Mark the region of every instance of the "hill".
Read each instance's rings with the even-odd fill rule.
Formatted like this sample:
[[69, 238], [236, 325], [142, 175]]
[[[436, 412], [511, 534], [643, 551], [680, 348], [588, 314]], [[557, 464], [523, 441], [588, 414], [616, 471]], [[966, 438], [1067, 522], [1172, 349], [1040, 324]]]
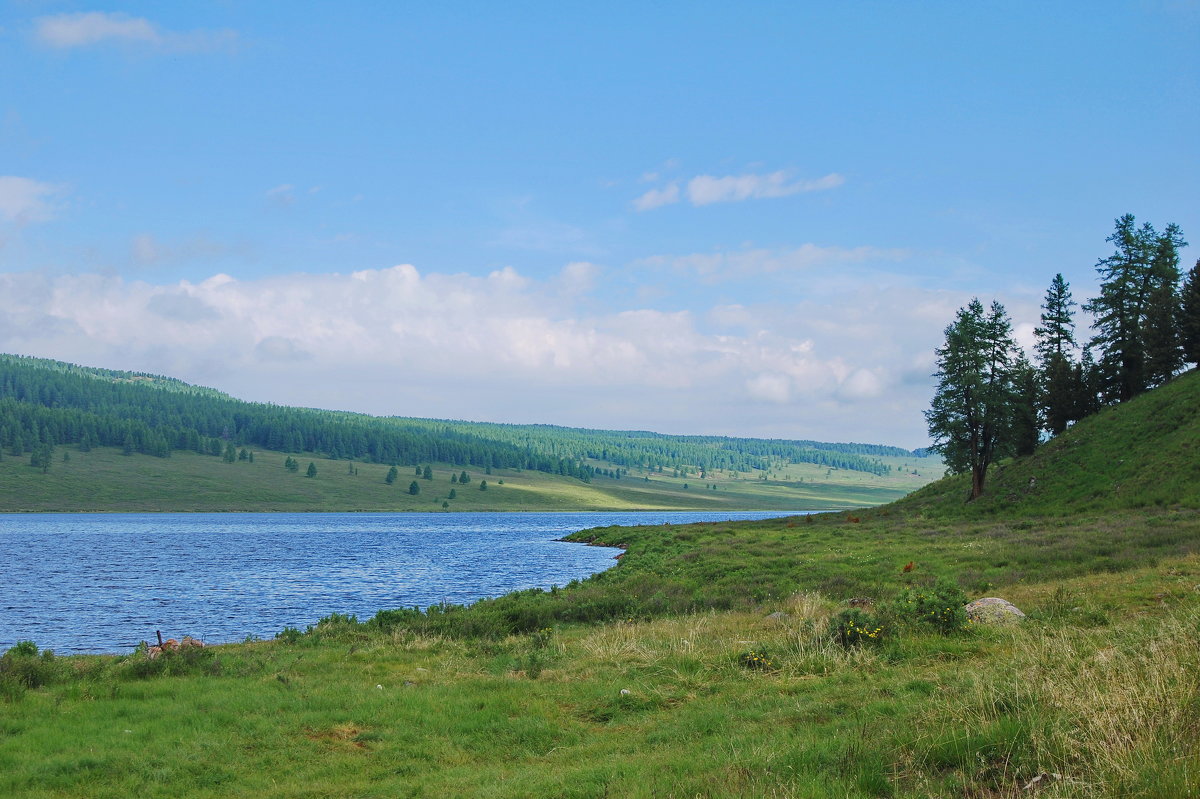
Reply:
[[[334, 614], [303, 630], [285, 629], [275, 638], [159, 656], [57, 658], [28, 643], [0, 658], [0, 699], [6, 703], [0, 739], [0, 793], [25, 796], [277, 796], [350, 795], [525, 797], [1136, 797], [1172, 799], [1200, 795], [1200, 516], [1194, 455], [1197, 374], [1191, 374], [1079, 424], [1026, 460], [1005, 464], [993, 477], [985, 500], [968, 503], [961, 479], [943, 480], [905, 500], [865, 510], [751, 522], [605, 528], [580, 532], [574, 539], [621, 545], [627, 550], [615, 568], [563, 588], [519, 592], [466, 607], [383, 610], [367, 621]], [[1028, 615], [1013, 627], [966, 623], [963, 601], [996, 594], [1014, 602]]]
[[990, 471], [984, 495], [970, 503], [963, 502], [970, 486], [966, 475], [934, 482], [896, 504], [896, 510], [941, 518], [983, 518], [1000, 514], [1008, 516], [1056, 516], [1155, 507], [1200, 508], [1200, 371], [1194, 370], [1163, 386], [1084, 419], [1024, 459], [1003, 462]]
[[[0, 475], [0, 511], [78, 510], [430, 510], [451, 509], [496, 510], [680, 508], [800, 510], [879, 504], [907, 493], [940, 473], [939, 461], [899, 448], [866, 444], [669, 435], [640, 431], [610, 431], [535, 425], [508, 425], [367, 415], [243, 402], [214, 390], [155, 375], [95, 369], [22, 356], [0, 355]], [[507, 490], [472, 494], [450, 480], [465, 471], [497, 488], [501, 479]], [[315, 464], [317, 480], [284, 469], [284, 464], [302, 459]], [[407, 494], [414, 471], [429, 467], [432, 483], [419, 482], [419, 494]], [[392, 466], [398, 467], [393, 484], [384, 484]]]

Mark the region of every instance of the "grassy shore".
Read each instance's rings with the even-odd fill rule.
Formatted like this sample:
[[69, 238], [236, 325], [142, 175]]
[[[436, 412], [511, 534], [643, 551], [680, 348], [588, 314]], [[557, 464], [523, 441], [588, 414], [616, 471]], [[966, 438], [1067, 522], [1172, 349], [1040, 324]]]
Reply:
[[[0, 795], [39, 797], [193, 796], [336, 797], [448, 796], [780, 796], [1018, 796], [1037, 777], [1038, 796], [1187, 796], [1200, 789], [1200, 561], [1200, 521], [1193, 510], [1124, 517], [1119, 526], [1158, 536], [1140, 559], [1115, 564], [1096, 549], [1096, 519], [1046, 525], [1063, 560], [1044, 573], [1013, 572], [1029, 543], [998, 522], [942, 530], [909, 521], [848, 521], [843, 515], [738, 524], [595, 530], [630, 547], [620, 567], [565, 590], [524, 593], [431, 614], [385, 613], [363, 622], [336, 616], [270, 640], [215, 647], [164, 658], [9, 656], [0, 716]], [[909, 590], [932, 588], [934, 576], [987, 581], [1031, 615], [1020, 627], [941, 631], [914, 618], [885, 610]], [[878, 644], [843, 647], [829, 633], [846, 595], [869, 589], [885, 631]]]
[[[299, 472], [284, 469], [288, 454], [256, 450], [254, 461], [227, 463], [215, 457], [180, 451], [165, 459], [141, 455], [124, 456], [118, 449], [100, 448], [85, 452], [60, 447], [48, 472], [29, 466], [29, 458], [0, 457], [0, 512], [335, 511], [513, 511], [677, 509], [726, 510], [793, 510], [845, 508], [879, 504], [894, 500], [942, 475], [942, 463], [932, 458], [881, 458], [892, 470], [885, 476], [798, 463], [776, 473], [719, 473], [702, 478], [633, 471], [619, 479], [599, 475], [590, 483], [540, 472], [497, 469], [487, 475], [483, 469], [432, 463], [433, 480], [420, 479], [412, 466], [401, 468], [393, 485], [386, 484], [387, 465], [297, 456]], [[450, 482], [465, 470], [470, 478], [468, 486]], [[310, 461], [318, 469], [315, 478], [305, 476]], [[421, 493], [412, 496], [407, 489], [415, 479]], [[480, 480], [486, 480], [489, 488], [480, 491]]]
[[[943, 481], [900, 502], [872, 509], [752, 522], [605, 528], [581, 532], [575, 539], [625, 546], [620, 566], [561, 589], [525, 591], [463, 607], [381, 611], [366, 621], [335, 615], [269, 640], [189, 650], [151, 660], [141, 651], [118, 657], [56, 657], [26, 643], [0, 658], [0, 795], [30, 797], [698, 797], [1140, 797], [1170, 799], [1200, 795], [1200, 491], [1177, 447], [1200, 441], [1200, 376], [1194, 375], [1105, 413], [1046, 448], [1060, 455], [1005, 465], [986, 504], [964, 506], [961, 480]], [[968, 624], [961, 603], [985, 595], [1005, 597], [1029, 614], [1012, 627]], [[1112, 488], [1142, 478], [1175, 488], [1134, 493]], [[1089, 489], [1070, 478], [1075, 468], [1106, 470]]]

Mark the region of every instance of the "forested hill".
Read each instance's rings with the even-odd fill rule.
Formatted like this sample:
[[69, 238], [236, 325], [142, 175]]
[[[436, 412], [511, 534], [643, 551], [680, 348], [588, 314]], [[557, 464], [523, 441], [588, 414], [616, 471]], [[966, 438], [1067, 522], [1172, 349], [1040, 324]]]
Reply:
[[17, 355], [0, 355], [0, 444], [5, 454], [44, 456], [60, 445], [121, 447], [125, 452], [167, 457], [182, 449], [229, 459], [246, 447], [390, 464], [408, 465], [434, 462], [543, 471], [590, 480], [604, 462], [617, 470], [631, 468], [701, 474], [715, 470], [751, 471], [800, 462], [877, 474], [888, 472], [880, 457], [912, 454], [904, 449], [864, 444], [665, 435], [646, 432], [589, 430], [538, 425], [508, 425], [365, 415], [245, 402], [211, 389], [156, 375], [99, 369]]

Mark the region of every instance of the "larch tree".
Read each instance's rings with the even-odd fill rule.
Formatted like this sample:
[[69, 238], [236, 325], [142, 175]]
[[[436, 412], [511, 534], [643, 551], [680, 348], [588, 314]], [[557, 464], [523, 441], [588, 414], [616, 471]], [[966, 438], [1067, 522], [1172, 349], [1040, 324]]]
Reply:
[[1168, 379], [1172, 362], [1178, 364], [1177, 345], [1172, 343], [1170, 329], [1176, 326], [1175, 286], [1178, 280], [1178, 249], [1186, 245], [1178, 225], [1170, 224], [1161, 235], [1148, 223], [1137, 226], [1131, 213], [1116, 219], [1115, 231], [1105, 240], [1115, 245], [1114, 254], [1097, 262], [1097, 269], [1101, 277], [1100, 294], [1083, 307], [1093, 315], [1096, 334], [1089, 346], [1097, 350], [1103, 399], [1110, 402], [1123, 402]]
[[1061, 433], [1070, 422], [1077, 419], [1079, 384], [1075, 360], [1076, 345], [1072, 307], [1076, 305], [1072, 298], [1069, 285], [1060, 273], [1055, 276], [1045, 297], [1039, 326], [1035, 328], [1035, 350], [1040, 368], [1041, 398], [1039, 403], [1043, 425], [1053, 436]]
[[1146, 378], [1150, 387], [1164, 384], [1182, 369], [1184, 362], [1180, 325], [1181, 308], [1178, 287], [1180, 278], [1179, 249], [1187, 245], [1178, 226], [1171, 224], [1157, 238], [1152, 259], [1143, 322], [1146, 358]]
[[1183, 350], [1185, 362], [1200, 366], [1200, 259], [1186, 275], [1181, 293], [1180, 312], [1180, 323], [1181, 345]]
[[959, 309], [954, 322], [945, 329], [945, 345], [937, 350], [938, 383], [930, 408], [925, 414], [934, 450], [942, 455], [950, 473], [971, 473], [971, 485], [968, 501], [978, 498], [983, 491], [987, 470], [990, 464], [1010, 450], [1018, 350], [1012, 335], [1011, 323], [1003, 306], [995, 301], [987, 312], [977, 298], [966, 307]]

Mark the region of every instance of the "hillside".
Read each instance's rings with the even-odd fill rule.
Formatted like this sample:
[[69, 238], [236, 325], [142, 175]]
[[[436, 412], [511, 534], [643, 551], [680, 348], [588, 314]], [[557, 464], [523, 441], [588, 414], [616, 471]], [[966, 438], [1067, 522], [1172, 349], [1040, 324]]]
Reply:
[[[159, 376], [82, 367], [53, 361], [0, 354], [0, 494], [0, 511], [95, 510], [511, 510], [677, 508], [817, 510], [875, 504], [900, 497], [940, 474], [939, 461], [899, 448], [867, 444], [665, 435], [647, 432], [590, 430], [538, 425], [507, 425], [366, 415], [243, 402], [214, 390]], [[468, 492], [450, 481], [465, 470], [477, 481], [492, 475], [492, 493]], [[316, 480], [282, 468], [292, 458], [316, 464]], [[417, 496], [406, 493], [417, 467], [431, 469], [431, 482], [420, 481]], [[394, 484], [384, 484], [391, 466], [398, 468]]]
[[[757, 521], [594, 529], [573, 537], [626, 547], [619, 566], [563, 588], [520, 592], [466, 606], [382, 610], [368, 621], [334, 614], [303, 630], [283, 629], [275, 639], [188, 650], [151, 660], [142, 651], [119, 657], [54, 657], [30, 643], [1, 657], [0, 793], [25, 796], [269, 796], [343, 795], [526, 797], [1012, 797], [1133, 797], [1173, 799], [1200, 795], [1200, 484], [1195, 468], [1196, 373], [1124, 405], [1104, 410], [1023, 461], [1003, 465], [984, 500], [966, 505], [962, 480], [941, 480], [908, 499], [866, 510]], [[1013, 627], [966, 623], [962, 603], [981, 596], [1004, 596], [1028, 615]]]
[[1168, 384], [1078, 422], [1060, 436], [1042, 445], [1028, 458], [1001, 463], [990, 470], [984, 496], [970, 503], [964, 502], [969, 486], [966, 475], [934, 482], [896, 504], [896, 510], [939, 518], [980, 518], [1002, 514], [1008, 516], [1056, 516], [1151, 507], [1200, 508], [1200, 371], [1193, 370]]

